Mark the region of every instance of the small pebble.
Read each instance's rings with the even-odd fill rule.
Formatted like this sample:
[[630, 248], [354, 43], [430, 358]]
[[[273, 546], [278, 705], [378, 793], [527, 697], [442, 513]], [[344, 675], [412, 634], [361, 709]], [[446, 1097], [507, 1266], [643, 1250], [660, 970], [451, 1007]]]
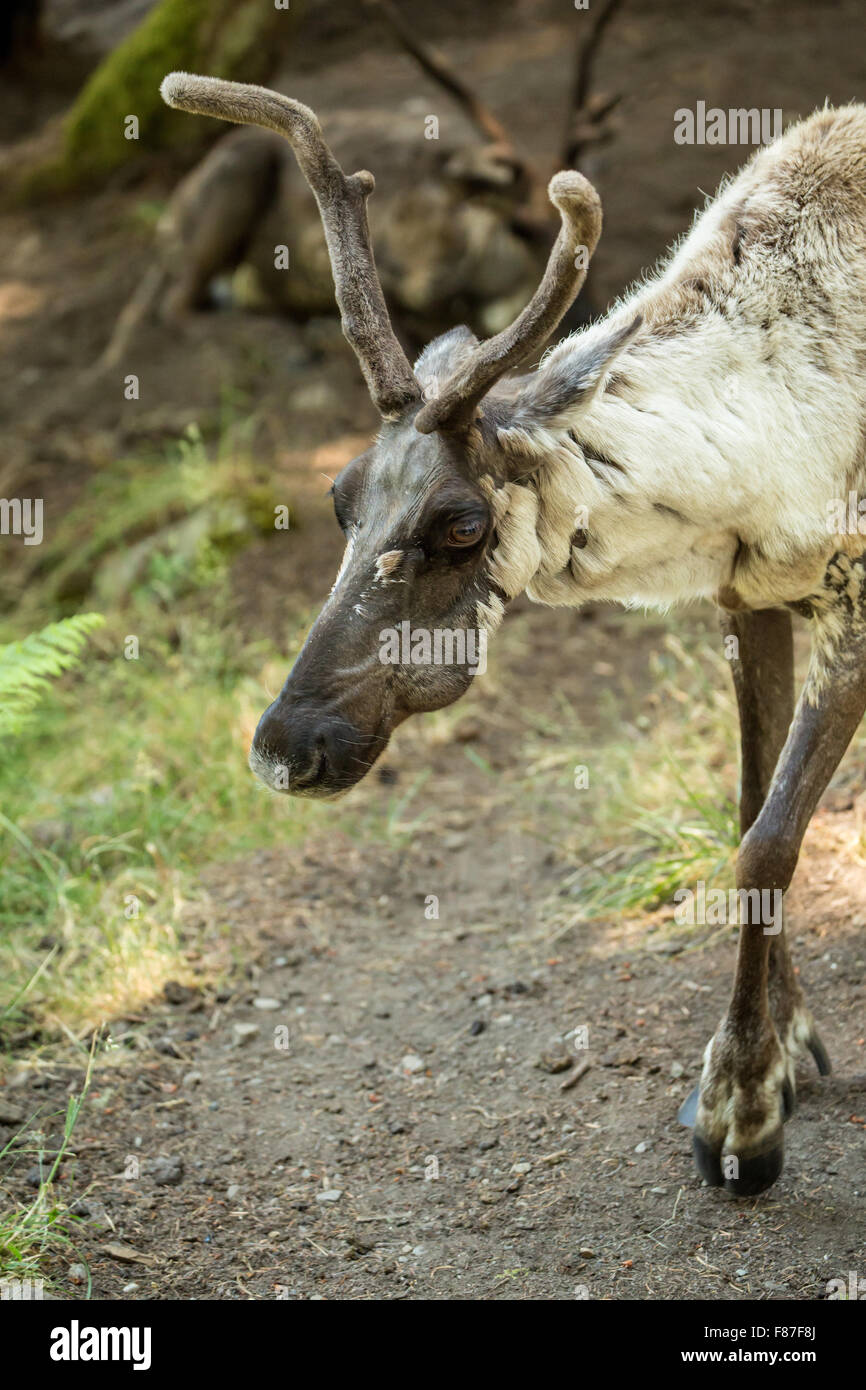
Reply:
[[539, 1069], [550, 1074], [559, 1074], [572, 1068], [573, 1060], [568, 1054], [546, 1052], [541, 1054], [536, 1064]]
[[159, 1185], [175, 1186], [181, 1182], [184, 1172], [184, 1162], [179, 1156], [169, 1156], [167, 1157], [158, 1157], [146, 1163], [145, 1168], [146, 1173]]

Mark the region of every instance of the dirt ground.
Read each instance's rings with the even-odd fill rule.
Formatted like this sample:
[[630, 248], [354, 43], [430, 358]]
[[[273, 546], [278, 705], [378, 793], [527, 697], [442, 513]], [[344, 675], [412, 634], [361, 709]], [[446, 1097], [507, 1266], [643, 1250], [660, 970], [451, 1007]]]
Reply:
[[[425, 821], [401, 842], [361, 851], [335, 818], [331, 834], [311, 838], [300, 858], [272, 851], [208, 870], [188, 917], [191, 944], [200, 920], [229, 929], [239, 965], [224, 995], [178, 989], [138, 1018], [112, 1021], [119, 1061], [98, 1073], [63, 1180], [84, 1192], [76, 1247], [91, 1269], [95, 1299], [741, 1299], [821, 1299], [828, 1280], [864, 1267], [866, 1216], [866, 1061], [863, 1050], [866, 871], [849, 853], [857, 812], [830, 798], [811, 827], [790, 900], [790, 932], [807, 991], [836, 1070], [824, 1081], [804, 1068], [781, 1181], [761, 1198], [736, 1203], [697, 1180], [676, 1108], [698, 1079], [701, 1053], [725, 1006], [735, 953], [730, 932], [671, 935], [654, 920], [550, 928], [551, 904], [562, 903], [564, 866], [508, 787], [493, 798], [463, 743], [500, 768], [514, 756], [514, 691], [555, 713], [554, 689], [590, 704], [597, 695], [599, 661], [637, 710], [647, 694], [657, 623], [536, 611], [523, 654], [482, 725], [425, 752]], [[286, 586], [305, 603], [326, 592], [341, 544], [314, 478], [330, 457], [347, 458], [374, 421], [347, 353], [322, 353], [307, 330], [250, 316], [233, 318], [229, 342], [219, 315], [203, 316], [177, 342], [151, 328], [138, 345], [144, 391], [136, 409], [84, 375], [147, 258], [149, 239], [132, 214], [137, 199], [166, 192], [153, 172], [144, 185], [4, 217], [0, 226], [0, 406], [9, 423], [0, 486], [46, 496], [46, 527], [71, 504], [89, 473], [118, 450], [170, 436], [214, 405], [223, 384], [244, 390], [285, 442], [279, 468], [305, 512], [296, 558], [264, 540], [239, 567], [233, 600], [252, 633], [278, 633]], [[731, 151], [674, 148], [671, 111], [709, 93], [717, 104], [782, 106], [787, 114], [863, 94], [862, 46], [850, 41], [856, 6], [781, 5], [717, 5], [712, 12], [670, 4], [630, 10], [604, 60], [605, 85], [625, 91], [617, 140], [596, 161], [607, 221], [596, 283], [603, 299], [613, 295], [687, 225], [693, 208], [731, 164]], [[543, 145], [561, 80], [562, 22], [521, 29], [520, 9], [496, 32], [437, 36], [452, 57], [471, 68], [531, 148]], [[306, 64], [296, 95], [318, 106], [393, 101], [416, 93], [420, 80], [392, 56], [354, 51], [324, 69]], [[0, 1094], [0, 1145], [23, 1115], [62, 1111], [82, 1067], [26, 1064], [15, 1063]], [[386, 790], [418, 773], [419, 747], [407, 733], [377, 773]], [[84, 1297], [65, 1263], [54, 1270], [63, 1296]], [[16, 1181], [22, 1199], [34, 1191], [23, 1165]], [[588, 1048], [576, 1050], [573, 1030], [587, 1027]], [[438, 918], [424, 915], [431, 894], [439, 899]]]
[[[553, 928], [563, 904], [564, 864], [508, 788], [487, 796], [485, 774], [461, 755], [467, 742], [491, 765], [506, 765], [514, 745], [513, 688], [506, 680], [484, 726], [468, 721], [431, 756], [426, 821], [401, 844], [376, 849], [345, 836], [336, 807], [333, 832], [310, 840], [300, 858], [269, 851], [207, 872], [201, 901], [189, 906], [188, 939], [193, 956], [200, 926], [225, 924], [239, 964], [224, 995], [176, 988], [143, 1016], [112, 1023], [120, 1062], [99, 1072], [64, 1173], [84, 1197], [76, 1250], [92, 1269], [94, 1298], [609, 1299], [821, 1299], [828, 1280], [862, 1267], [866, 1221], [866, 1066], [863, 1030], [866, 870], [849, 853], [857, 815], [838, 793], [815, 818], [790, 898], [789, 929], [805, 987], [836, 1067], [827, 1080], [803, 1068], [782, 1180], [759, 1199], [737, 1202], [703, 1186], [691, 1166], [689, 1133], [676, 1122], [677, 1106], [698, 1080], [702, 1050], [725, 1006], [735, 953], [730, 929], [673, 929], [669, 911], [639, 920]], [[522, 661], [543, 687], [551, 651], [569, 651], [576, 673], [614, 655], [623, 633], [616, 621], [575, 623], [573, 615], [554, 613], [533, 634]], [[50, 1065], [11, 1072], [1, 1102], [18, 1114], [62, 1112], [82, 1070]], [[417, 771], [411, 738], [390, 752], [379, 775], [386, 789]], [[655, 640], [651, 625], [631, 653], [636, 710], [649, 681], [637, 655]], [[75, 1298], [64, 1261], [57, 1281]]]
[[[816, 1299], [830, 1280], [862, 1267], [866, 1207], [862, 917], [863, 871], [839, 870], [837, 816], [820, 816], [791, 902], [797, 957], [837, 1072], [824, 1081], [804, 1070], [781, 1182], [760, 1199], [737, 1202], [703, 1186], [692, 1170], [688, 1132], [676, 1123], [676, 1107], [698, 1078], [701, 1051], [725, 1004], [733, 956], [731, 939], [654, 949], [652, 938], [613, 924], [575, 929], [546, 952], [527, 942], [519, 924], [522, 911], [552, 887], [543, 856], [518, 855], [507, 818], [423, 836], [404, 850], [363, 856], [338, 833], [290, 865], [277, 853], [262, 854], [208, 876], [212, 908], [231, 923], [248, 976], [227, 999], [178, 993], [145, 1021], [116, 1023], [113, 1033], [137, 1032], [136, 1061], [101, 1073], [74, 1145], [75, 1191], [87, 1190], [75, 1250], [92, 1269], [94, 1298], [600, 1299]], [[68, 1086], [80, 1084], [80, 1069], [53, 1068], [10, 1077], [3, 1104], [63, 1111]], [[444, 796], [436, 769], [440, 823], [466, 826], [463, 797]], [[439, 920], [425, 920], [424, 897], [441, 888]], [[589, 1050], [577, 1052], [566, 1033], [587, 1025]], [[591, 1069], [565, 1090], [584, 1058]], [[72, 1298], [67, 1264], [56, 1272]]]

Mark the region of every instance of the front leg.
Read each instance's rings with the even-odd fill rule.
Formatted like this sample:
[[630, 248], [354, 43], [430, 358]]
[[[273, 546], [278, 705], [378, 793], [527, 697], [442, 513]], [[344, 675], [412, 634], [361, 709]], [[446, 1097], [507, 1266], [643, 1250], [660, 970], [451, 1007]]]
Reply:
[[[837, 555], [828, 568], [824, 588], [814, 601], [815, 643], [809, 676], [764, 799], [760, 795], [775, 744], [781, 739], [790, 664], [790, 635], [785, 614], [746, 615], [732, 622], [747, 667], [734, 671], [740, 712], [754, 715], [758, 734], [743, 733], [744, 767], [742, 818], [745, 833], [737, 861], [737, 884], [744, 911], [734, 988], [728, 1014], [706, 1051], [697, 1107], [694, 1142], [696, 1166], [707, 1181], [741, 1196], [761, 1192], [779, 1176], [783, 1162], [782, 1126], [794, 1104], [793, 1065], [797, 1052], [808, 1047], [823, 1072], [830, 1067], [796, 981], [781, 931], [780, 897], [789, 887], [807, 824], [866, 708], [866, 589], [863, 562]], [[761, 706], [756, 700], [754, 673], [762, 668], [775, 697]]]
[[[763, 805], [794, 713], [794, 653], [790, 612], [777, 610], [722, 612], [720, 623], [727, 658], [730, 662], [738, 709], [741, 747], [740, 832], [743, 837], [754, 823]], [[787, 1079], [793, 1096], [795, 1060], [807, 1049], [811, 1051], [823, 1075], [831, 1069], [826, 1053], [820, 1041], [789, 955], [784, 926], [770, 940], [768, 970], [768, 1010], [787, 1060]], [[696, 1087], [679, 1112], [682, 1122], [694, 1127], [700, 1088]]]
[[[745, 836], [761, 811], [794, 714], [794, 653], [791, 617], [789, 611], [778, 609], [721, 614], [721, 628], [732, 669], [740, 726], [741, 756], [740, 833]], [[775, 1030], [787, 1059], [787, 1078], [793, 1097], [795, 1062], [809, 1050], [822, 1075], [831, 1071], [828, 1055], [820, 1040], [791, 960], [783, 922], [780, 930], [770, 938], [768, 970], [768, 1008]]]

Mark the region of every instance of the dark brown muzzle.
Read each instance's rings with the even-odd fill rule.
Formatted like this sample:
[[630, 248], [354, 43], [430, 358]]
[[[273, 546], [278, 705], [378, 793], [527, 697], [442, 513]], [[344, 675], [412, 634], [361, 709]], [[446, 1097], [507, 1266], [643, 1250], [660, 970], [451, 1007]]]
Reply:
[[387, 742], [386, 736], [364, 732], [339, 713], [319, 704], [295, 701], [281, 694], [264, 712], [256, 729], [249, 758], [250, 767], [257, 777], [273, 790], [313, 797], [333, 796], [351, 787], [364, 776]]

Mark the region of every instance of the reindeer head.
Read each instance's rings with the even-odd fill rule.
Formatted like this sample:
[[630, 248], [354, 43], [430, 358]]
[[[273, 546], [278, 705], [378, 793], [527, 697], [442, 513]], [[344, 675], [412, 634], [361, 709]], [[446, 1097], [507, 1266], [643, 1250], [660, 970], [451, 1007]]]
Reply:
[[538, 498], [531, 487], [514, 485], [539, 467], [533, 443], [563, 415], [589, 400], [614, 353], [638, 325], [589, 335], [587, 351], [556, 355], [537, 373], [503, 383], [503, 375], [541, 348], [575, 298], [600, 235], [601, 207], [593, 187], [578, 172], [560, 172], [550, 181], [549, 194], [562, 223], [540, 286], [511, 328], [480, 344], [467, 329], [457, 328], [433, 341], [411, 369], [392, 328], [376, 272], [367, 225], [366, 201], [375, 183], [366, 171], [346, 177], [326, 144], [314, 113], [295, 101], [262, 88], [176, 73], [164, 79], [162, 96], [175, 108], [273, 128], [288, 138], [320, 208], [345, 335], [354, 350], [383, 423], [374, 444], [340, 473], [333, 486], [335, 512], [348, 542], [339, 575], [281, 692], [262, 715], [249, 761], [255, 774], [275, 789], [313, 796], [335, 795], [360, 780], [384, 748], [392, 731], [408, 715], [452, 704], [484, 666], [487, 634], [497, 626], [507, 601], [523, 590], [539, 568], [542, 548], [533, 513]]

